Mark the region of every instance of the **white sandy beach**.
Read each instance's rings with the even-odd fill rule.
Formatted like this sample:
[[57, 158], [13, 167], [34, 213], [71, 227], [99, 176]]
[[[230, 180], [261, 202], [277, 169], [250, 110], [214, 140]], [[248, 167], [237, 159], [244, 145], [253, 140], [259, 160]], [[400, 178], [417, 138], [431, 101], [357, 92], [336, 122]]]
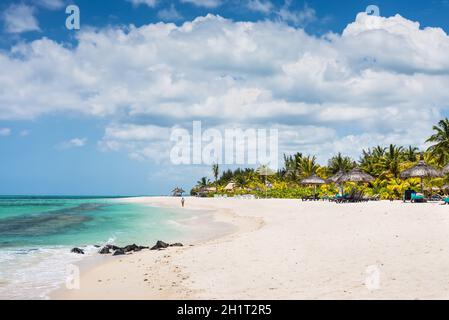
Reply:
[[[324, 202], [301, 202], [297, 200], [252, 200], [187, 198], [186, 208], [216, 210], [216, 219], [237, 225], [239, 231], [221, 238], [181, 248], [172, 248], [161, 251], [144, 251], [127, 256], [113, 257], [81, 274], [81, 286], [79, 290], [61, 290], [52, 295], [52, 299], [445, 299], [449, 298], [449, 207], [433, 203], [419, 204], [386, 201], [354, 204], [339, 204]], [[180, 207], [180, 198], [160, 198], [128, 199], [157, 206]]]

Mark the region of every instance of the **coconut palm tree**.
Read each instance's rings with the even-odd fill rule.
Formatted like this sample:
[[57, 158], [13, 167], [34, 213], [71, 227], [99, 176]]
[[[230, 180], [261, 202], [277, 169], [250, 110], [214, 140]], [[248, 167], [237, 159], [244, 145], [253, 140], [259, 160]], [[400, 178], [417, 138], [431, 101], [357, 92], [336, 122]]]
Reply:
[[237, 175], [234, 180], [236, 186], [243, 189], [244, 188], [245, 188], [247, 184], [247, 180], [245, 176], [245, 175], [240, 174], [242, 175]]
[[412, 162], [416, 162], [418, 156], [419, 150], [417, 147], [409, 146], [404, 152], [404, 156], [406, 161]]
[[216, 163], [212, 165], [212, 167], [213, 175], [215, 179], [215, 184], [217, 187], [217, 183], [219, 174], [219, 167], [218, 163]]
[[284, 168], [285, 166], [284, 173], [285, 177], [293, 181], [297, 181], [299, 180], [300, 172], [299, 167], [303, 157], [302, 153], [296, 153], [296, 154], [288, 156], [284, 155]]
[[339, 153], [337, 155], [331, 158], [328, 162], [328, 170], [329, 170], [331, 174], [335, 174], [340, 171], [344, 172], [348, 172], [353, 169], [353, 160], [349, 157], [342, 156], [342, 155], [343, 154]]
[[372, 155], [375, 159], [379, 159], [383, 157], [385, 154], [387, 150], [387, 148], [380, 146], [376, 146], [372, 151]]
[[308, 177], [316, 173], [317, 171], [320, 167], [317, 163], [316, 158], [316, 156], [307, 156], [302, 158], [299, 164], [298, 168], [300, 177], [303, 178]]
[[401, 170], [401, 163], [404, 159], [403, 154], [403, 147], [398, 147], [395, 145], [391, 144], [384, 153], [384, 156], [380, 159], [379, 164], [383, 171], [382, 175], [388, 174], [392, 175], [394, 178], [398, 178], [400, 174]]
[[440, 121], [437, 126], [433, 126], [433, 131], [435, 132], [432, 136], [428, 138], [426, 142], [435, 143], [430, 147], [428, 148], [428, 152], [430, 152], [432, 156], [436, 158], [436, 162], [440, 165], [443, 165], [447, 163], [449, 159], [449, 118], [444, 118], [446, 119]]
[[368, 149], [367, 151], [365, 150], [362, 151], [362, 155], [359, 160], [360, 166], [363, 170], [373, 176], [379, 176], [380, 174], [379, 169], [379, 165], [378, 164], [380, 159], [379, 157], [380, 153], [378, 151], [380, 150], [374, 151]]
[[206, 187], [210, 184], [210, 180], [206, 177], [202, 177], [198, 182], [197, 180], [197, 187]]

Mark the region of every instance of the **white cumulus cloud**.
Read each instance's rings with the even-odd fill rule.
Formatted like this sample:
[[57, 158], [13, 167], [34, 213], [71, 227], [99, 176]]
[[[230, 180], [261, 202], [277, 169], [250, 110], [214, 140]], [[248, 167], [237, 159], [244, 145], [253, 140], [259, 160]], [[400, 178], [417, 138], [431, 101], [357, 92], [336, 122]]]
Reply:
[[[341, 34], [331, 33], [321, 37], [310, 35], [300, 27], [272, 21], [238, 22], [212, 15], [197, 18], [177, 26], [172, 23], [149, 24], [138, 28], [134, 26], [82, 30], [78, 35], [78, 44], [71, 48], [46, 38], [16, 45], [9, 50], [0, 52], [0, 120], [35, 119], [43, 115], [72, 113], [112, 120], [100, 144], [104, 150], [127, 150], [135, 159], [155, 158], [159, 160], [167, 147], [168, 131], [175, 126], [187, 127], [194, 120], [201, 120], [208, 126], [233, 126], [267, 128], [280, 127], [281, 151], [291, 150], [316, 152], [323, 160], [329, 152], [346, 151], [354, 155], [371, 144], [398, 143], [422, 145], [436, 122], [448, 111], [449, 62], [447, 58], [449, 36], [440, 28], [423, 28], [417, 23], [398, 15], [388, 18], [371, 16], [361, 13]], [[141, 126], [151, 126], [144, 131], [145, 139], [138, 138], [142, 131]]]
[[247, 7], [251, 10], [261, 12], [265, 14], [266, 14], [270, 13], [273, 9], [274, 7], [270, 0], [249, 0], [247, 3]]
[[131, 5], [137, 6], [142, 5], [146, 5], [150, 7], [155, 7], [157, 5], [158, 1], [156, 0], [126, 0], [131, 3], [133, 4]]
[[37, 5], [45, 8], [51, 10], [57, 10], [63, 8], [65, 5], [65, 1], [63, 0], [34, 0], [33, 2]]
[[182, 3], [186, 3], [201, 7], [212, 8], [214, 8], [220, 6], [223, 2], [223, 0], [181, 0]]
[[74, 138], [67, 141], [65, 141], [61, 143], [57, 146], [58, 148], [63, 149], [77, 148], [85, 146], [87, 142], [87, 138]]
[[173, 21], [182, 19], [182, 15], [178, 12], [174, 4], [171, 4], [169, 8], [162, 9], [158, 11], [158, 17], [164, 21]]
[[4, 23], [5, 31], [9, 33], [19, 33], [33, 31], [40, 31], [38, 20], [35, 16], [35, 11], [34, 7], [24, 4], [12, 4], [0, 15]]
[[9, 136], [11, 133], [11, 129], [9, 128], [0, 128], [0, 136], [5, 137], [5, 136]]

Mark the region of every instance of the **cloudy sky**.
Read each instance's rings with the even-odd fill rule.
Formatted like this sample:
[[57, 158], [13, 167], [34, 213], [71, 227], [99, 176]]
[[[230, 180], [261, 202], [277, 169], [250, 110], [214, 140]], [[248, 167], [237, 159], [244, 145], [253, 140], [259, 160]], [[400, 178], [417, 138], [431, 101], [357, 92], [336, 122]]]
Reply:
[[[364, 148], [391, 143], [423, 147], [433, 125], [448, 114], [449, 100], [449, 21], [449, 1], [373, 1], [351, 0], [344, 1], [204, 0], [112, 0], [80, 0], [75, 2], [81, 11], [81, 31], [66, 30], [66, 6], [74, 2], [62, 0], [5, 0], [0, 6], [0, 194], [166, 194], [176, 185], [189, 189], [201, 175], [211, 176], [209, 166], [171, 166], [168, 156], [172, 145], [169, 139], [172, 128], [192, 129], [192, 121], [202, 121], [203, 128], [275, 128], [279, 130], [279, 154], [299, 152], [317, 155], [321, 164], [338, 151], [356, 158]], [[365, 14], [366, 8], [373, 3], [379, 7], [381, 17]]]

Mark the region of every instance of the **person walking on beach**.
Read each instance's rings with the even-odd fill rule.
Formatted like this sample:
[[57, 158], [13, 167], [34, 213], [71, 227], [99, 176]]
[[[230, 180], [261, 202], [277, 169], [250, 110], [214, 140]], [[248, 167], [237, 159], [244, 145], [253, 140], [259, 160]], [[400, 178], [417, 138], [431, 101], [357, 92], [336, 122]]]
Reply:
[[181, 200], [182, 207], [184, 207], [185, 203], [185, 201], [184, 196]]

